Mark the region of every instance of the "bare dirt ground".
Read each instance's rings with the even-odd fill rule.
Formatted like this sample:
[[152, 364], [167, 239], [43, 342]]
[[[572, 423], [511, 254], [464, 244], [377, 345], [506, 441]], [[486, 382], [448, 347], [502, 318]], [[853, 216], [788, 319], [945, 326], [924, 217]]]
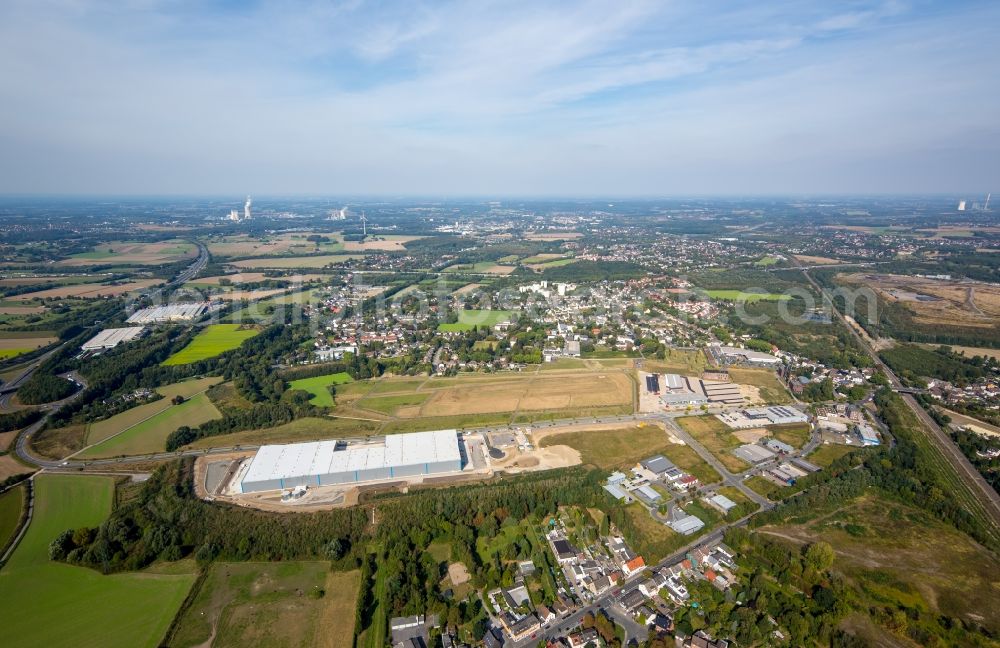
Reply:
[[449, 564], [448, 569], [448, 575], [453, 585], [460, 585], [469, 581], [471, 577], [465, 565], [459, 562]]
[[760, 439], [769, 436], [769, 434], [767, 430], [763, 428], [754, 428], [750, 429], [735, 430], [731, 433], [743, 443], [755, 444]]
[[494, 461], [492, 465], [494, 470], [515, 473], [560, 468], [578, 465], [582, 462], [580, 454], [577, 450], [565, 445], [558, 445], [537, 449], [523, 453], [515, 452], [498, 461]]
[[834, 265], [842, 263], [840, 260], [827, 257], [803, 255], [794, 255], [794, 258], [803, 263], [810, 265]]
[[995, 426], [979, 420], [947, 409], [941, 410], [950, 417], [953, 425], [963, 426], [978, 434], [985, 436], [1000, 437], [1000, 427]]
[[382, 251], [405, 251], [405, 243], [424, 237], [414, 236], [397, 236], [386, 237], [386, 240], [367, 240], [363, 242], [357, 241], [344, 241], [344, 251], [367, 251], [371, 250]]
[[0, 456], [0, 481], [9, 477], [20, 474], [33, 472], [35, 470], [22, 464], [10, 455]]
[[755, 405], [764, 404], [765, 400], [761, 397], [759, 388], [752, 385], [744, 384], [740, 384], [740, 391], [741, 395], [745, 400], [747, 405], [751, 406]]

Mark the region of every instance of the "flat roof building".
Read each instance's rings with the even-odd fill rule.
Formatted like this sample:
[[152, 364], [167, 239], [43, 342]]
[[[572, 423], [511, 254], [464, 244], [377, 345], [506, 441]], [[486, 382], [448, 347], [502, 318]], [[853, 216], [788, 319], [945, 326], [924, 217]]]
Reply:
[[457, 433], [454, 429], [386, 436], [382, 443], [357, 445], [352, 447], [336, 440], [282, 445], [265, 445], [258, 450], [240, 484], [241, 493], [289, 488], [302, 485], [321, 486], [388, 479], [459, 471], [463, 468]]
[[775, 453], [758, 445], [749, 444], [745, 444], [733, 450], [733, 454], [742, 459], [750, 463], [755, 464], [762, 463], [771, 459], [775, 456]]
[[709, 498], [710, 503], [724, 512], [727, 513], [737, 506], [735, 502], [729, 498], [721, 494], [717, 494]]
[[698, 518], [692, 515], [685, 514], [670, 522], [669, 525], [674, 531], [683, 535], [689, 535], [701, 529], [705, 526], [704, 522]]
[[105, 329], [100, 332], [81, 346], [81, 350], [88, 351], [107, 350], [115, 347], [119, 344], [128, 342], [135, 339], [143, 333], [145, 329], [141, 326], [120, 328]]
[[196, 302], [192, 303], [181, 303], [145, 308], [137, 311], [127, 319], [127, 323], [142, 324], [182, 321], [192, 321], [201, 316], [209, 307], [209, 302]]

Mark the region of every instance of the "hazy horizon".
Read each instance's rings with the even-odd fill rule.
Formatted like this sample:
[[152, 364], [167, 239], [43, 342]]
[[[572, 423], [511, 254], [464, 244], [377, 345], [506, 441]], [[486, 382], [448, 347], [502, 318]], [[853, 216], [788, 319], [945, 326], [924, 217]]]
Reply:
[[447, 199], [657, 199], [939, 196], [979, 200], [1000, 183], [1000, 95], [993, 80], [1000, 76], [1000, 4], [970, 0], [731, 3], [507, 3], [225, 2], [195, 3], [162, 1], [91, 3], [74, 0], [11, 0], [0, 7], [0, 194], [13, 197], [224, 198], [250, 193], [257, 197], [341, 197]]

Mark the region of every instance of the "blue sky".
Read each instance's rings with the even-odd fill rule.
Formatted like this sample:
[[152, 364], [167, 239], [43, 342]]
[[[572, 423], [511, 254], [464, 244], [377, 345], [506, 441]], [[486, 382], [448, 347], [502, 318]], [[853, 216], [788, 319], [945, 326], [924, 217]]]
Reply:
[[228, 194], [609, 195], [661, 196], [703, 194], [981, 192], [1000, 188], [1000, 2], [863, 1], [533, 2], [267, 2], [3, 0], [0, 17], [0, 193]]

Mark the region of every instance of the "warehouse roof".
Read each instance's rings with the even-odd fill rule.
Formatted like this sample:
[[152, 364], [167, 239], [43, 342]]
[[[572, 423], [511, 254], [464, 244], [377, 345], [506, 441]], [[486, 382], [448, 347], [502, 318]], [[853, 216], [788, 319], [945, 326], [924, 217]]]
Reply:
[[350, 471], [356, 471], [461, 460], [456, 430], [443, 430], [386, 436], [384, 443], [352, 447], [347, 447], [335, 440], [305, 443], [261, 446], [254, 458], [243, 480], [251, 482], [326, 474]]
[[143, 326], [105, 329], [83, 344], [81, 348], [85, 350], [108, 349], [113, 348], [121, 343], [130, 341], [139, 335], [145, 330]]

